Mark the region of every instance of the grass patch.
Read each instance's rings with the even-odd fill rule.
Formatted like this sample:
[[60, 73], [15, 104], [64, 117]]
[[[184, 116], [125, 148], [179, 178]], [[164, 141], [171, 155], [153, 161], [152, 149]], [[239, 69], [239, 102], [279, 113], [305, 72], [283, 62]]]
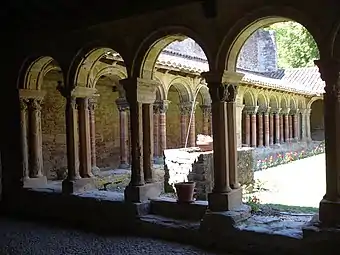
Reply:
[[291, 206], [279, 204], [261, 204], [260, 207], [261, 210], [264, 210], [269, 209], [275, 211], [283, 212], [298, 213], [316, 213], [318, 212], [318, 208], [312, 207], [295, 206]]

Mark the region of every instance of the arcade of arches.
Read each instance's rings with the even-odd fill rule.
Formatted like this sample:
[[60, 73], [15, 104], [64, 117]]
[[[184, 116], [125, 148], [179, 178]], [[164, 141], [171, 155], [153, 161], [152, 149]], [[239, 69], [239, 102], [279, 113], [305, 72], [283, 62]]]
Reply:
[[[70, 47], [58, 40], [51, 46], [38, 44], [27, 52], [27, 56], [41, 56], [22, 60], [16, 79], [18, 86], [15, 95], [20, 101], [20, 123], [8, 114], [4, 115], [18, 124], [19, 140], [4, 137], [4, 143], [10, 144], [9, 148], [20, 148], [22, 153], [17, 153], [18, 163], [13, 166], [14, 171], [8, 171], [8, 157], [5, 149], [3, 153], [4, 199], [8, 198], [8, 192], [14, 193], [25, 184], [35, 186], [54, 178], [60, 167], [68, 170], [61, 189], [66, 195], [78, 192], [91, 182], [94, 170], [107, 167], [114, 168], [131, 166], [131, 180], [125, 191], [125, 201], [139, 203], [157, 197], [160, 193], [154, 180], [152, 164], [154, 157], [162, 157], [163, 149], [185, 146], [191, 108], [195, 110], [189, 131], [188, 146], [195, 146], [196, 134], [213, 134], [214, 162], [214, 189], [209, 195], [208, 203], [211, 211], [231, 211], [241, 206], [241, 188], [238, 181], [235, 153], [238, 147], [247, 146], [258, 147], [312, 140], [324, 140], [322, 134], [325, 129], [327, 191], [320, 204], [319, 220], [323, 223], [336, 226], [340, 222], [339, 183], [340, 167], [337, 157], [340, 147], [338, 136], [339, 118], [338, 96], [340, 89], [338, 85], [339, 64], [336, 55], [337, 30], [333, 28], [337, 15], [305, 9], [301, 18], [298, 11], [280, 7], [246, 14], [243, 4], [238, 4], [239, 11], [231, 18], [223, 12], [216, 19], [219, 29], [212, 29], [213, 23], [202, 17], [199, 3], [149, 14], [147, 20], [143, 15], [128, 19], [102, 24], [83, 31], [69, 34]], [[279, 72], [247, 70], [235, 64], [248, 56], [239, 53], [247, 38], [261, 27], [271, 23], [295, 18], [307, 27], [319, 46], [321, 59], [315, 62], [317, 67], [295, 70], [287, 70], [277, 78]], [[165, 14], [176, 24], [183, 22], [180, 26], [172, 27], [158, 25]], [[195, 53], [179, 52], [176, 44], [189, 43], [184, 47]], [[315, 15], [326, 22], [321, 27], [313, 22]], [[145, 22], [145, 28], [128, 30], [141, 22]], [[99, 39], [108, 44], [87, 46], [94, 41]], [[223, 1], [217, 1], [222, 10], [227, 10]], [[191, 16], [187, 19], [181, 14], [191, 12]], [[188, 37], [194, 39], [198, 44], [183, 39]], [[331, 32], [335, 33], [331, 39], [326, 40]], [[323, 122], [323, 104], [326, 109]], [[110, 31], [107, 35], [97, 31]], [[133, 33], [127, 37], [126, 30]], [[189, 27], [196, 27], [194, 33]]]

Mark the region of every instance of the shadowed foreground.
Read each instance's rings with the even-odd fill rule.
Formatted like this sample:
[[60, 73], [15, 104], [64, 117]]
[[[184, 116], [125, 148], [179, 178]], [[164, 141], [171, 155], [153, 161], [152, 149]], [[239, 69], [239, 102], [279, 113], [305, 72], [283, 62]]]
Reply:
[[212, 255], [217, 253], [210, 253], [191, 246], [147, 238], [129, 237], [111, 237], [98, 235], [74, 230], [51, 227], [31, 222], [16, 221], [2, 218], [0, 218], [0, 255], [19, 255], [23, 254], [28, 255], [32, 254], [37, 255], [43, 254], [54, 255], [75, 254], [79, 255], [84, 254], [135, 254], [203, 254]]

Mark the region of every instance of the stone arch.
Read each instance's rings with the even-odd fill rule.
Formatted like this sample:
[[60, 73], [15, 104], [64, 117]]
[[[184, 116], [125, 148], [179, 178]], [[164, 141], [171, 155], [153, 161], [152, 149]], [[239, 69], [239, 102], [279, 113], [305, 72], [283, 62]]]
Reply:
[[247, 106], [255, 106], [256, 104], [256, 102], [255, 97], [251, 90], [246, 90], [243, 95], [243, 103]]
[[257, 105], [263, 107], [267, 107], [268, 105], [268, 100], [266, 96], [264, 95], [262, 94], [264, 93], [261, 93], [257, 95]]
[[192, 30], [188, 28], [180, 26], [173, 26], [169, 27], [165, 27], [151, 33], [145, 37], [138, 50], [133, 62], [131, 77], [139, 77], [143, 78], [152, 79], [154, 75], [154, 68], [158, 57], [162, 50], [171, 43], [175, 41], [179, 41], [183, 40], [188, 37], [196, 41], [200, 46], [204, 52], [208, 60], [208, 63], [210, 63], [211, 55], [204, 43], [196, 33]]
[[164, 100], [167, 96], [166, 97], [167, 92], [166, 94], [166, 89], [164, 84], [160, 78], [156, 76], [154, 78], [158, 83], [159, 85], [157, 86], [156, 93], [156, 99], [159, 100]]
[[276, 6], [272, 6], [270, 7], [266, 7], [253, 11], [237, 22], [235, 26], [229, 30], [223, 40], [218, 53], [216, 67], [218, 70], [222, 70], [226, 69], [232, 71], [236, 71], [236, 66], [239, 52], [246, 41], [254, 32], [260, 28], [274, 23], [288, 21], [294, 21], [299, 23], [307, 29], [314, 39], [320, 52], [322, 38], [323, 38], [320, 31], [312, 20], [304, 14], [290, 7]]
[[289, 107], [289, 103], [287, 98], [285, 97], [287, 96], [282, 96], [280, 102], [281, 109], [282, 108], [288, 108]]
[[119, 53], [108, 47], [95, 47], [87, 51], [84, 49], [80, 50], [80, 51], [75, 58], [70, 69], [75, 71], [69, 71], [68, 76], [69, 86], [73, 87], [75, 86], [93, 88], [95, 87], [95, 82], [97, 78], [97, 74], [104, 68], [100, 68], [100, 63], [105, 61], [106, 64], [110, 65], [110, 62], [114, 62], [114, 58], [119, 56], [121, 57]]
[[269, 106], [272, 108], [279, 108], [279, 100], [277, 96], [273, 94], [272, 93], [269, 97]]
[[316, 101], [318, 100], [322, 100], [324, 98], [320, 97], [313, 97], [307, 102], [306, 107], [309, 109], [311, 109], [312, 104]]
[[188, 101], [188, 102], [193, 100], [193, 94], [191, 90], [190, 85], [183, 79], [179, 77], [180, 78], [176, 78], [171, 81], [170, 82], [167, 89], [166, 94], [167, 96], [169, 92], [169, 91], [172, 86], [176, 89], [179, 94], [181, 102], [183, 102]]
[[298, 104], [296, 98], [292, 97], [290, 97], [289, 100], [289, 107], [292, 111], [293, 108], [294, 110], [298, 108]]
[[23, 65], [21, 69], [18, 81], [17, 87], [20, 89], [37, 90], [41, 90], [42, 83], [45, 75], [49, 72], [53, 70], [61, 70], [58, 64], [52, 57], [48, 56], [42, 56], [32, 60], [28, 58]]
[[199, 85], [198, 89], [197, 87], [196, 93], [201, 95], [203, 100], [203, 105], [211, 105], [211, 98], [210, 96], [208, 87], [205, 85]]

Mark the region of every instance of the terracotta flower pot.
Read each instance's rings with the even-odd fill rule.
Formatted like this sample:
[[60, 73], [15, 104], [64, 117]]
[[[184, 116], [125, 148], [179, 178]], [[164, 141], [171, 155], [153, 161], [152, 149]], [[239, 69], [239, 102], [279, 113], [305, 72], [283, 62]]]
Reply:
[[182, 182], [180, 183], [176, 183], [175, 186], [176, 191], [178, 200], [176, 200], [180, 203], [190, 203], [194, 201], [194, 196], [195, 182]]

